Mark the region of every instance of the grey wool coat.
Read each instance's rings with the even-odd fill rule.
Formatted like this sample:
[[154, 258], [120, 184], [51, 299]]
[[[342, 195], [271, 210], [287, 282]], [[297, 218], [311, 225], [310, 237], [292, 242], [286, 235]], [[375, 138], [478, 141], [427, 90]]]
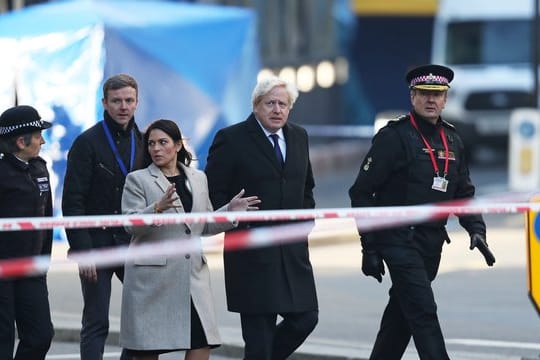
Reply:
[[[172, 256], [161, 256], [149, 259], [126, 261], [122, 297], [120, 343], [122, 347], [135, 350], [190, 349], [190, 321], [190, 296], [200, 318], [209, 344], [220, 344], [220, 339], [215, 318], [208, 266], [201, 250], [189, 254]], [[124, 214], [144, 214], [153, 213], [154, 204], [161, 199], [170, 183], [156, 165], [152, 164], [148, 167], [128, 174], [125, 184], [122, 199], [122, 210]], [[130, 246], [170, 240], [180, 241], [199, 236], [215, 234], [233, 228], [232, 223], [199, 223], [156, 226], [134, 227], [126, 228], [132, 237]], [[180, 164], [187, 178], [188, 186], [192, 193], [193, 201], [192, 212], [201, 212], [214, 211], [209, 199], [207, 180], [203, 172]], [[184, 213], [183, 207], [167, 209], [166, 213]], [[175, 205], [182, 205], [179, 199]]]

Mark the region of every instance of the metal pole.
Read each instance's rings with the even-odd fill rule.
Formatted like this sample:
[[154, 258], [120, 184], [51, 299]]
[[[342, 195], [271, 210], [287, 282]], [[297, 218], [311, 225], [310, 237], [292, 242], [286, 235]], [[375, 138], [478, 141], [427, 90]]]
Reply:
[[16, 9], [20, 9], [24, 7], [25, 5], [25, 1], [23, 0], [13, 0], [13, 7], [14, 11]]
[[539, 40], [540, 20], [539, 16], [540, 0], [535, 0], [534, 5], [534, 13], [531, 40], [532, 38], [531, 50], [532, 54], [533, 80], [533, 107], [538, 108], [540, 102], [538, 96], [539, 98], [539, 73], [538, 68], [540, 59], [539, 58]]

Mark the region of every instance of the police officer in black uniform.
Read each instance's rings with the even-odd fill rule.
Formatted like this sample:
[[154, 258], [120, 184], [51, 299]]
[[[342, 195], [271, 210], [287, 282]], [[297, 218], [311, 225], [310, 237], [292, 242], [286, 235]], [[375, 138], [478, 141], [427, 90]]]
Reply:
[[[462, 141], [452, 125], [441, 119], [441, 114], [446, 102], [449, 85], [454, 75], [452, 69], [439, 65], [424, 65], [407, 72], [406, 79], [410, 89], [411, 111], [395, 121], [391, 121], [376, 134], [362, 164], [355, 182], [349, 191], [352, 207], [414, 205], [460, 199], [471, 199], [474, 195], [475, 189], [471, 182]], [[440, 261], [443, 242], [449, 240], [445, 227], [447, 220], [445, 216], [422, 224], [403, 226], [360, 234], [363, 251], [362, 270], [365, 275], [375, 277], [380, 283], [385, 272], [383, 262], [387, 265], [392, 281], [389, 301], [384, 313], [374, 347], [370, 356], [371, 360], [392, 360], [401, 358], [412, 336], [414, 340], [420, 359], [440, 360], [449, 359], [438, 318], [436, 305], [431, 285], [436, 276]], [[470, 250], [478, 247], [490, 267], [496, 260], [486, 246], [486, 227], [481, 215], [459, 215], [459, 222], [467, 231], [471, 237]]]
[[[19, 217], [35, 217], [52, 216], [52, 201], [49, 174], [44, 160], [39, 157], [41, 145], [45, 143], [41, 131], [50, 127], [51, 123], [42, 120], [37, 111], [31, 106], [22, 105], [7, 109], [0, 116], [0, 218]], [[50, 314], [46, 275], [0, 279], [0, 359], [13, 359], [16, 324], [19, 341], [14, 360], [37, 360], [44, 359], [52, 340], [54, 332]], [[52, 230], [38, 230], [34, 231], [14, 231], [0, 232], [0, 260], [43, 255], [50, 256], [52, 245]]]

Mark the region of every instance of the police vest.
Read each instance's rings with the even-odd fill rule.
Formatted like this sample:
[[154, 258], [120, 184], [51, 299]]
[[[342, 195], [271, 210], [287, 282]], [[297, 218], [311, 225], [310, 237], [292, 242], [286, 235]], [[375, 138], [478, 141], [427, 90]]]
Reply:
[[[420, 130], [430, 146], [431, 150], [426, 146], [418, 130], [413, 127], [409, 116], [404, 116], [396, 121], [389, 122], [387, 126], [399, 134], [406, 159], [403, 167], [397, 169], [396, 173], [377, 195], [377, 204], [382, 205], [413, 205], [445, 201], [454, 199], [458, 183], [463, 175], [463, 147], [462, 142], [452, 125], [443, 121], [436, 126], [423, 123], [422, 119], [416, 119]], [[436, 176], [444, 177], [449, 182], [445, 191], [440, 191], [432, 188]], [[448, 155], [446, 153], [439, 131], [442, 126], [448, 145]], [[430, 150], [434, 157], [440, 173], [436, 175], [430, 155]], [[444, 175], [445, 162], [448, 157], [448, 174]], [[404, 203], [396, 204], [395, 198], [401, 198]]]

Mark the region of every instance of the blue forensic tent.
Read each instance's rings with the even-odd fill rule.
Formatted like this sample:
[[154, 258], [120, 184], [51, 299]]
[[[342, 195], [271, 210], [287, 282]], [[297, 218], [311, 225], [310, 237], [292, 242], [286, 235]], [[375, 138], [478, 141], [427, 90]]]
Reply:
[[55, 126], [44, 133], [47, 142], [42, 153], [52, 166], [52, 180], [55, 191], [55, 206], [59, 208], [67, 151], [78, 134], [102, 119], [101, 88], [104, 80], [111, 75], [122, 72], [132, 74], [139, 82], [139, 106], [135, 116], [142, 130], [153, 119], [166, 118], [177, 121], [200, 165], [204, 166], [209, 145], [217, 129], [244, 119], [250, 111], [250, 96], [259, 68], [255, 13], [249, 9], [156, 1], [78, 1], [53, 2], [29, 7], [0, 16], [0, 111], [14, 105], [16, 95], [18, 104], [34, 105], [45, 120], [52, 121]]

